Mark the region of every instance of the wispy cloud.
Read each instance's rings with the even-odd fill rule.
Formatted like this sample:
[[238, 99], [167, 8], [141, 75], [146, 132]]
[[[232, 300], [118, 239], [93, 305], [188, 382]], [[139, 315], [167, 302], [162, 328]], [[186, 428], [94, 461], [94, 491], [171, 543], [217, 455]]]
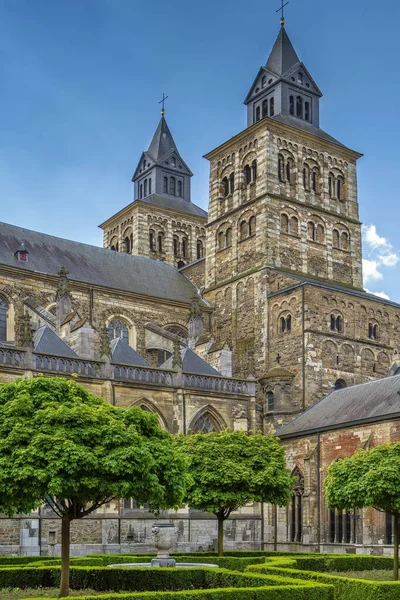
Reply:
[[[367, 257], [363, 259], [363, 266], [364, 284], [382, 280], [384, 277], [381, 268], [392, 268], [396, 266], [400, 260], [400, 257], [389, 240], [384, 237], [379, 235], [375, 225], [363, 225], [362, 230], [362, 234], [364, 246], [364, 250]], [[370, 292], [383, 298], [388, 298], [384, 291], [378, 293]]]
[[382, 291], [383, 292], [373, 292], [366, 288], [365, 289], [366, 292], [374, 295], [387, 300], [391, 300], [390, 299], [389, 295]]

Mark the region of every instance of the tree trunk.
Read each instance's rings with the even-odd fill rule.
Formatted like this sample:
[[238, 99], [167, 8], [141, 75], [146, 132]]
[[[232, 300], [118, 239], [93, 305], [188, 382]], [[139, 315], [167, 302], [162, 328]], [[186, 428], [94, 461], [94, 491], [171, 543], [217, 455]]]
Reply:
[[59, 596], [60, 598], [65, 597], [69, 595], [69, 578], [70, 556], [70, 521], [69, 517], [62, 517], [61, 544], [61, 576]]
[[223, 556], [224, 544], [224, 519], [223, 515], [219, 514], [217, 515], [218, 523], [218, 556], [222, 557]]
[[399, 514], [395, 512], [394, 517], [394, 571], [393, 573], [395, 582], [399, 579]]

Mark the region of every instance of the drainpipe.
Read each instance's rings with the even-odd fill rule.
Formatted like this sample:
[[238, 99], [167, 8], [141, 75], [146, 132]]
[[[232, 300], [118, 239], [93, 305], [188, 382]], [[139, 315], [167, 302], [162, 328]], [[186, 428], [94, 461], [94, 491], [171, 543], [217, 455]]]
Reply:
[[277, 536], [278, 538], [278, 516], [277, 505], [274, 505], [274, 551], [278, 550], [277, 549], [278, 543]]
[[305, 357], [305, 312], [304, 308], [305, 304], [305, 290], [303, 284], [302, 289], [302, 337], [303, 341], [302, 346], [302, 380], [303, 378], [302, 386], [303, 390], [302, 401], [302, 409], [304, 413], [306, 406], [305, 396], [306, 390], [305, 391], [306, 380]]
[[318, 552], [321, 552], [321, 474], [320, 470], [321, 465], [321, 461], [320, 434], [318, 434], [317, 439], [317, 466], [316, 464], [317, 471], [317, 540]]

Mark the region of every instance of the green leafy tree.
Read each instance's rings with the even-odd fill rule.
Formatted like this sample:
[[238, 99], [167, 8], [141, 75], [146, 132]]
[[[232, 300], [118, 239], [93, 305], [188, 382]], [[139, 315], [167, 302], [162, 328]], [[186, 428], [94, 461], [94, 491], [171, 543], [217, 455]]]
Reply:
[[192, 508], [213, 513], [218, 519], [218, 555], [223, 556], [223, 543], [224, 521], [236, 510], [250, 502], [265, 502], [281, 506], [288, 505], [293, 482], [289, 471], [286, 466], [284, 451], [276, 437], [260, 435], [250, 435], [244, 432], [225, 431], [220, 433], [197, 434], [179, 437], [179, 444], [188, 461], [188, 484], [184, 501]]
[[75, 382], [59, 378], [34, 378], [0, 386], [0, 510], [10, 516], [17, 513], [28, 513], [47, 502], [61, 519], [62, 570], [61, 574], [60, 597], [68, 596], [69, 589], [70, 524], [72, 520], [85, 517], [106, 503], [118, 498], [135, 498], [140, 505], [148, 502], [153, 512], [181, 505], [185, 482], [185, 461], [176, 449], [174, 438], [158, 427], [156, 415], [134, 408], [116, 408], [93, 396]]
[[328, 505], [332, 510], [338, 510], [371, 507], [394, 516], [394, 579], [399, 580], [399, 527], [400, 505], [400, 444], [380, 445], [368, 451], [362, 450], [357, 451], [352, 457], [340, 460], [330, 465], [325, 481], [325, 492]]

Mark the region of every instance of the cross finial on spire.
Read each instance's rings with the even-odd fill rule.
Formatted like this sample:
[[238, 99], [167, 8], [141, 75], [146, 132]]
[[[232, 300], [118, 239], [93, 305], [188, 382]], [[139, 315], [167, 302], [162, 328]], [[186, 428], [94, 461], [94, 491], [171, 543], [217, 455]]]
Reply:
[[289, 1], [285, 3], [284, 4], [284, 0], [281, 0], [282, 4], [282, 5], [276, 12], [282, 11], [281, 12], [281, 22], [280, 20], [281, 26], [284, 26], [285, 24], [284, 11], [285, 5], [286, 7], [289, 3]]
[[162, 106], [161, 115], [164, 116], [165, 114], [165, 100], [168, 99], [168, 96], [165, 96], [164, 92], [163, 95], [163, 99], [158, 103], [163, 105]]

